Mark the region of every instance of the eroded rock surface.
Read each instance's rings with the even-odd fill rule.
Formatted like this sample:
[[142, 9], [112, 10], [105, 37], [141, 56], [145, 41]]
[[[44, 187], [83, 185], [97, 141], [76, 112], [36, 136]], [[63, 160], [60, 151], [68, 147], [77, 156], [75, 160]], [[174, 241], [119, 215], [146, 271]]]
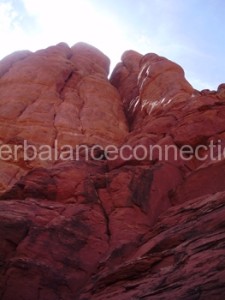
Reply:
[[[19, 145], [26, 139], [28, 145], [48, 145], [55, 149], [55, 143], [57, 139], [57, 148], [67, 144], [73, 146], [80, 144], [90, 145], [97, 144], [104, 146], [108, 144], [119, 144], [127, 134], [127, 126], [119, 93], [109, 82], [107, 78], [109, 66], [109, 59], [97, 49], [82, 43], [76, 44], [71, 48], [62, 43], [44, 50], [40, 50], [35, 53], [21, 52], [10, 55], [1, 61], [0, 68], [2, 70], [0, 80], [0, 139], [4, 144]], [[32, 167], [51, 165], [51, 161], [38, 160], [26, 161], [21, 161], [18, 153], [18, 161], [13, 160], [13, 167], [7, 159], [2, 162], [3, 177], [8, 179], [1, 181], [1, 191], [5, 190], [16, 181]]]
[[[97, 49], [82, 42], [70, 47], [62, 43], [36, 52], [22, 51], [9, 55], [0, 62], [0, 138], [1, 142], [0, 183], [0, 299], [6, 300], [107, 299], [225, 299], [225, 233], [224, 229], [225, 207], [224, 153], [225, 141], [225, 105], [224, 84], [220, 84], [217, 91], [197, 91], [187, 82], [182, 67], [165, 58], [152, 53], [143, 56], [135, 51], [126, 51], [108, 79], [109, 59]], [[73, 157], [60, 156], [60, 151], [67, 144], [75, 150]], [[113, 160], [108, 145], [114, 146], [120, 155]], [[52, 156], [47, 160], [41, 154], [43, 144]], [[24, 140], [28, 149], [28, 157], [24, 157]], [[36, 158], [30, 159], [34, 153], [33, 147], [37, 148]], [[88, 153], [82, 147], [76, 152], [77, 146], [84, 146]]]

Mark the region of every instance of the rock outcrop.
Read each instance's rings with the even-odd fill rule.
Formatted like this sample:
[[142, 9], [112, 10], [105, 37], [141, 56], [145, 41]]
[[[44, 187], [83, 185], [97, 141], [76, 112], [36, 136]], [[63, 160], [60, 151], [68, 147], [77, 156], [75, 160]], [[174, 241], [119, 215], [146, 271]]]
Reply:
[[62, 43], [36, 52], [22, 51], [9, 55], [0, 62], [0, 223], [0, 299], [6, 300], [107, 299], [224, 299], [225, 293], [225, 178], [225, 150], [225, 84], [221, 84], [216, 91], [197, 91], [186, 81], [183, 69], [172, 61], [152, 53], [143, 56], [135, 51], [126, 51], [109, 78], [109, 59], [97, 49], [84, 43], [79, 43], [70, 48]]

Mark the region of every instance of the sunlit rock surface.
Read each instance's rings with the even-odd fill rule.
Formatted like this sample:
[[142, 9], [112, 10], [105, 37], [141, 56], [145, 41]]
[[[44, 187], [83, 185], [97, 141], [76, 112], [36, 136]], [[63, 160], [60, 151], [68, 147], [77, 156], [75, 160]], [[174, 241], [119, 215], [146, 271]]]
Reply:
[[[105, 55], [95, 48], [82, 43], [77, 44], [70, 48], [64, 43], [34, 53], [22, 52], [11, 54], [0, 62], [0, 141], [12, 145], [20, 145], [25, 139], [28, 145], [48, 145], [54, 148], [56, 139], [59, 148], [63, 145], [72, 145], [85, 144], [89, 145], [98, 144], [104, 146], [108, 144], [120, 144], [124, 139], [128, 130], [119, 93], [109, 82], [107, 78], [109, 67], [109, 60]], [[22, 162], [19, 158], [17, 163], [12, 166], [3, 161], [1, 168], [4, 179], [0, 182], [2, 192], [11, 184], [14, 183], [31, 168], [38, 166], [45, 166], [47, 161], [28, 161]]]
[[[109, 59], [97, 49], [84, 43], [79, 43], [70, 48], [64, 42], [36, 52], [23, 51], [12, 54], [0, 61], [0, 133], [1, 151], [0, 168], [0, 299], [6, 300], [107, 299], [190, 299], [224, 299], [225, 291], [225, 150], [225, 84], [220, 84], [217, 91], [197, 91], [186, 81], [183, 69], [176, 63], [152, 53], [145, 55], [130, 50], [125, 52], [109, 78]], [[60, 150], [66, 145], [75, 148], [82, 145], [89, 149], [88, 157], [82, 147], [72, 159], [59, 156]], [[115, 159], [106, 150], [109, 145], [114, 146], [121, 154]], [[43, 159], [43, 144], [52, 158]], [[27, 158], [24, 157], [24, 141], [29, 149]], [[37, 151], [35, 159], [28, 159], [34, 155], [34, 147]], [[143, 148], [147, 149], [147, 156], [143, 156]], [[191, 147], [195, 155], [189, 151]]]

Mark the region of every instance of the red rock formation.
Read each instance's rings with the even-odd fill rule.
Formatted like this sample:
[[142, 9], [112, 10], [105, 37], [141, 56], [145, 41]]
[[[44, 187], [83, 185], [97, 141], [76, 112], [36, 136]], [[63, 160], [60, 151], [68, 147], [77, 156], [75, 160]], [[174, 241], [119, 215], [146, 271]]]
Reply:
[[[95, 144], [105, 145], [109, 143], [116, 145], [122, 141], [127, 133], [127, 126], [118, 92], [108, 81], [107, 77], [109, 66], [109, 59], [98, 50], [93, 47], [80, 43], [70, 48], [65, 44], [61, 44], [35, 53], [25, 52], [10, 55], [1, 61], [0, 67], [1, 71], [0, 84], [0, 139], [4, 144], [19, 145], [25, 140], [32, 145], [50, 145], [53, 149], [55, 145], [54, 141], [57, 140], [59, 149], [61, 145]], [[48, 167], [52, 161], [30, 161], [22, 162], [19, 158], [17, 164], [14, 160], [12, 166], [9, 160], [1, 162], [1, 167], [5, 180], [1, 182], [1, 191], [4, 191], [31, 168], [38, 166]]]
[[[216, 92], [194, 90], [186, 80], [182, 68], [176, 64], [155, 54], [142, 55], [133, 51], [126, 51], [108, 80], [109, 59], [97, 49], [84, 43], [77, 44], [70, 48], [64, 43], [33, 53], [25, 51], [12, 54], [0, 61], [0, 138], [1, 142], [0, 179], [0, 300], [113, 299], [225, 299], [225, 237], [224, 228], [225, 206], [224, 158], [223, 151], [225, 144], [225, 107], [224, 84], [220, 85]], [[65, 146], [71, 146], [75, 152], [62, 156], [60, 151]], [[109, 146], [114, 146], [120, 154], [115, 160]], [[28, 149], [28, 157], [24, 158], [24, 140]], [[43, 145], [48, 158], [44, 160]], [[32, 160], [35, 148], [37, 156]], [[144, 148], [148, 151], [144, 158]]]

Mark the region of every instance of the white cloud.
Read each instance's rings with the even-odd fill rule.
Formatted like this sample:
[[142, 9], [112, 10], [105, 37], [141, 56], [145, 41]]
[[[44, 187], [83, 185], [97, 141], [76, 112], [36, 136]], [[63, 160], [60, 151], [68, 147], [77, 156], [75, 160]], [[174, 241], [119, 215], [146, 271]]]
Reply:
[[[203, 62], [213, 60], [204, 49], [199, 50], [198, 46], [192, 40], [187, 38], [179, 28], [179, 23], [188, 4], [174, 0], [140, 0], [137, 5], [136, 12], [131, 1], [131, 7], [128, 7], [124, 19], [122, 13], [114, 11], [109, 11], [107, 4], [104, 9], [101, 1], [91, 0], [14, 0], [0, 0], [0, 38], [1, 42], [0, 53], [0, 59], [4, 56], [16, 50], [27, 49], [33, 51], [53, 45], [62, 42], [66, 42], [71, 46], [77, 42], [81, 41], [89, 43], [103, 51], [111, 60], [113, 65], [119, 61], [123, 52], [129, 49], [133, 49], [143, 54], [150, 52], [154, 52], [164, 56], [180, 64], [186, 71], [193, 85], [195, 78], [202, 76], [198, 73], [197, 67], [201, 70]], [[129, 25], [126, 15], [131, 12], [132, 21]], [[202, 85], [202, 83], [197, 83], [197, 85]]]
[[4, 3], [0, 3], [0, 36], [1, 44], [0, 53], [0, 57], [2, 57], [14, 51], [18, 44], [22, 46], [25, 37], [22, 29], [19, 24], [18, 20], [19, 16], [18, 14], [10, 2], [2, 2]]
[[12, 4], [9, 2], [2, 2], [4, 3], [0, 3], [0, 27], [2, 32], [9, 30], [13, 27], [15, 26], [15, 22], [16, 18], [18, 15], [14, 9], [13, 8]]
[[5, 28], [0, 34], [0, 38], [4, 45], [4, 49], [0, 49], [0, 58], [16, 50], [23, 49], [28, 49], [32, 51], [62, 42], [66, 42], [71, 46], [77, 42], [82, 41], [92, 44], [109, 56], [113, 64], [118, 62], [123, 52], [132, 46], [127, 33], [128, 30], [122, 22], [118, 20], [116, 16], [98, 7], [87, 0], [62, 0], [58, 1], [48, 0], [22, 0], [26, 13], [25, 18], [32, 18], [34, 21], [24, 28], [17, 18], [19, 13], [9, 0], [0, 6], [0, 27]]

